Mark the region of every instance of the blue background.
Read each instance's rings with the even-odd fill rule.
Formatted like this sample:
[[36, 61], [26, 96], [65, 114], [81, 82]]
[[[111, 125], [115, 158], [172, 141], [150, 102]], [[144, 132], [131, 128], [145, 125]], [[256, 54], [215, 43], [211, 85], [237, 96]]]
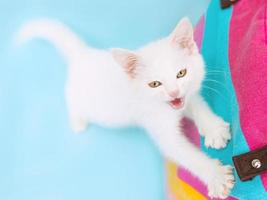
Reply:
[[165, 193], [164, 161], [157, 150], [141, 128], [109, 129], [93, 125], [85, 133], [78, 135], [72, 133], [69, 126], [64, 96], [64, 87], [66, 76], [66, 63], [53, 46], [43, 40], [34, 40], [17, 49], [12, 43], [14, 35], [20, 25], [31, 19], [46, 17], [59, 19], [69, 26], [84, 40], [92, 46], [102, 48], [117, 47], [136, 48], [150, 41], [166, 36], [174, 27], [180, 18], [185, 15], [189, 16], [195, 23], [206, 8], [208, 0], [197, 1], [193, 0], [137, 0], [133, 1], [117, 0], [110, 1], [106, 0], [91, 1], [81, 0], [72, 1], [54, 0], [44, 0], [6, 1], [0, 0], [0, 137], [0, 199], [7, 200], [71, 200], [75, 199], [100, 200], [164, 200]]

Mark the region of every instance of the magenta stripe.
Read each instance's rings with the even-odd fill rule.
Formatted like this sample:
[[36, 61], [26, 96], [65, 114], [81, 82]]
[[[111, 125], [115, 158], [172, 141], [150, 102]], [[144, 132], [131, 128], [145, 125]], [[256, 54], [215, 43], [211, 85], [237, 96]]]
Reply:
[[264, 23], [265, 37], [265, 42], [267, 45], [267, 7], [265, 7], [265, 12], [264, 19]]
[[[188, 183], [193, 187], [203, 194], [207, 194], [207, 192], [206, 188], [200, 180], [195, 177], [189, 172], [186, 170], [182, 168], [179, 168], [178, 172], [177, 170], [177, 175], [183, 180]], [[189, 139], [191, 141], [197, 146], [200, 148], [200, 136], [197, 129], [192, 121], [188, 120], [189, 119], [184, 119], [183, 122], [183, 127], [186, 135]], [[202, 16], [199, 21], [195, 28], [194, 37], [197, 45], [200, 50], [201, 50], [203, 35], [204, 32], [205, 18], [206, 17]]]
[[[199, 179], [194, 176], [188, 171], [181, 167], [180, 166], [177, 172], [177, 176], [183, 180], [188, 183], [194, 188], [204, 195], [208, 194], [207, 193], [206, 187], [203, 184]], [[185, 134], [189, 139], [190, 141], [200, 148], [200, 136], [197, 129], [192, 121], [185, 119], [183, 121], [183, 126]]]
[[[207, 194], [207, 189], [205, 185], [196, 177], [191, 174], [190, 172], [185, 169], [181, 167], [180, 166], [177, 172], [177, 176], [187, 183], [189, 184], [199, 192], [204, 195], [207, 199], [210, 199]], [[200, 136], [197, 129], [193, 123], [192, 121], [185, 119], [183, 121], [183, 127], [186, 135], [189, 139], [193, 143], [200, 148]], [[236, 200], [236, 199], [232, 197], [228, 197], [227, 200]], [[218, 200], [215, 198], [211, 199], [214, 200]]]
[[[267, 144], [267, 74], [267, 56], [266, 33], [266, 16], [267, 0], [243, 0], [234, 5], [230, 27], [229, 46], [229, 59], [232, 78], [236, 93], [239, 106], [241, 128], [248, 144], [251, 150], [257, 149]], [[267, 189], [267, 176], [263, 174], [262, 178], [266, 191]]]
[[[210, 199], [207, 195], [207, 189], [206, 187], [201, 181], [186, 170], [182, 168], [178, 168], [180, 169], [177, 172], [177, 176], [183, 180], [188, 183], [202, 194], [208, 199]], [[200, 136], [197, 129], [192, 121], [188, 120], [189, 119], [184, 119], [183, 122], [183, 127], [186, 135], [189, 139], [191, 141], [197, 146], [200, 148]], [[194, 35], [195, 40], [198, 47], [201, 51], [202, 45], [205, 22], [205, 18], [203, 15], [196, 26], [196, 27]], [[232, 197], [228, 197], [227, 200], [236, 200], [236, 199]]]
[[199, 49], [201, 49], [202, 45], [203, 36], [204, 32], [205, 18], [204, 14], [200, 19], [195, 28], [194, 37], [196, 42]]

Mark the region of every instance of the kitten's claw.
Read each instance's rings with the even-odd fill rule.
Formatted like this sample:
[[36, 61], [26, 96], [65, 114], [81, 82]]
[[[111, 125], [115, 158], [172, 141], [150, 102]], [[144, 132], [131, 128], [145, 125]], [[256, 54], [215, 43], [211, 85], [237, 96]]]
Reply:
[[228, 140], [232, 139], [231, 138], [230, 129], [229, 123], [223, 122], [225, 121], [220, 121], [220, 122], [210, 127], [210, 129], [205, 135], [205, 146], [213, 148], [218, 149], [226, 147]]
[[219, 198], [224, 199], [228, 197], [232, 188], [234, 187], [235, 182], [233, 174], [233, 167], [229, 165], [225, 166], [224, 166], [219, 162], [217, 162], [214, 172], [213, 176], [208, 184], [208, 195], [212, 198]]

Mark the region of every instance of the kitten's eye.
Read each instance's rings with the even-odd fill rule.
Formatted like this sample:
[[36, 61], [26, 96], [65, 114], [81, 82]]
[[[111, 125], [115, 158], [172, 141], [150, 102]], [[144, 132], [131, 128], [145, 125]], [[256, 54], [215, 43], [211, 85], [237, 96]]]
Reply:
[[187, 70], [185, 69], [183, 69], [179, 71], [177, 75], [177, 78], [181, 78], [185, 76], [187, 72]]
[[152, 82], [151, 82], [148, 84], [151, 88], [155, 88], [160, 86], [161, 84], [162, 86], [162, 83], [158, 81], [154, 81]]

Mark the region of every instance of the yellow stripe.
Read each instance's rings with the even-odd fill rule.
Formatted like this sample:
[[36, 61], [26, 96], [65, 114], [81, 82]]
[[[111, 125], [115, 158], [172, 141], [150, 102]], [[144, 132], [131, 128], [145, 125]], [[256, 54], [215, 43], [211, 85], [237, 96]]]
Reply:
[[170, 190], [177, 199], [178, 200], [207, 200], [206, 197], [205, 197], [195, 189], [187, 183], [180, 179], [177, 175], [177, 167], [174, 163], [168, 162], [167, 163], [167, 172], [168, 184], [170, 188]]

